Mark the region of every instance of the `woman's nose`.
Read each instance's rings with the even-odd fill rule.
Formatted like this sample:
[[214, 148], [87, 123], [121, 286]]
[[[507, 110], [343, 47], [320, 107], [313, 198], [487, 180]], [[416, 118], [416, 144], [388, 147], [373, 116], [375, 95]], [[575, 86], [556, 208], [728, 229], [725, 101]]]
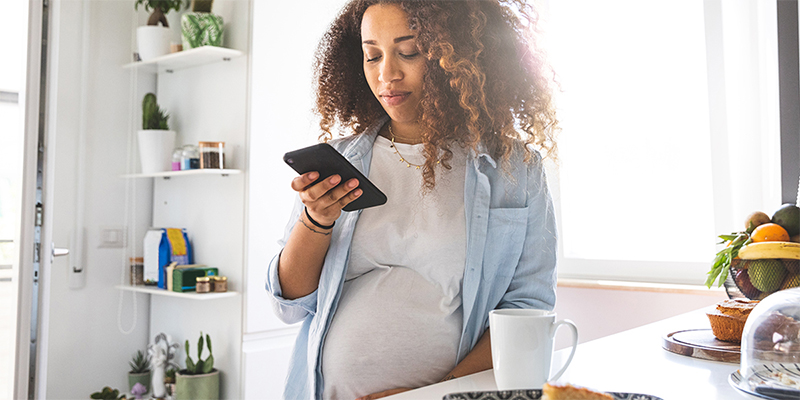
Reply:
[[401, 70], [398, 66], [394, 57], [384, 57], [382, 64], [381, 62], [379, 80], [384, 83], [388, 83], [402, 79], [403, 74]]

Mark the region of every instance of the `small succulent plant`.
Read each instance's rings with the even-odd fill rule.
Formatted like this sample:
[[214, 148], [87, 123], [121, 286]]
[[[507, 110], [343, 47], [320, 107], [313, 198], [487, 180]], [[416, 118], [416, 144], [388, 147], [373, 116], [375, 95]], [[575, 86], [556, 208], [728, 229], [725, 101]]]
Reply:
[[111, 387], [105, 386], [101, 391], [93, 393], [90, 396], [91, 399], [110, 400], [127, 400], [125, 395], [120, 396], [119, 390], [110, 388]]
[[130, 373], [137, 374], [146, 372], [150, 370], [149, 363], [149, 356], [147, 356], [139, 349], [132, 359], [129, 363], [131, 368]]
[[212, 352], [211, 340], [209, 335], [205, 335], [209, 356], [203, 361], [201, 357], [204, 345], [202, 331], [198, 340], [197, 363], [193, 362], [190, 356], [190, 349], [188, 340], [185, 341], [185, 349], [187, 356], [185, 362], [187, 375], [197, 375], [210, 373], [213, 370], [214, 360]]

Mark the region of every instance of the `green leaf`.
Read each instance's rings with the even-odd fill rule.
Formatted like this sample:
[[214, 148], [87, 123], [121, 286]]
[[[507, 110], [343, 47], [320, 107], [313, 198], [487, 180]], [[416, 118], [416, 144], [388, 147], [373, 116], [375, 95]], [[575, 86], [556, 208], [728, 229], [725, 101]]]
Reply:
[[207, 333], [206, 335], [206, 339], [208, 350], [209, 350], [209, 354], [212, 355], [212, 348], [210, 336]]
[[194, 374], [195, 369], [195, 365], [189, 356], [187, 356], [186, 359], [186, 367], [187, 371], [191, 374]]
[[209, 356], [204, 362], [202, 370], [202, 373], [206, 374], [211, 372], [213, 370], [214, 360], [213, 355], [209, 355]]
[[194, 374], [198, 374], [202, 373], [204, 362], [205, 361], [199, 360], [195, 366], [193, 373]]
[[198, 354], [197, 352], [198, 364], [200, 361], [203, 348], [203, 338], [202, 333], [201, 331], [200, 337], [198, 341]]

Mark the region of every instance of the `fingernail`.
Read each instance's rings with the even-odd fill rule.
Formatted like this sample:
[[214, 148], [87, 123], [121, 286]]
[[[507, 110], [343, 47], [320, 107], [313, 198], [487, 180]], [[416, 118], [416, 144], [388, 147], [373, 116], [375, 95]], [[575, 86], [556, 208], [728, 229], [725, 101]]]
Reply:
[[348, 182], [347, 185], [349, 188], [353, 188], [357, 186], [358, 185], [358, 181], [356, 180], [352, 180]]
[[355, 191], [354, 192], [355, 197], [359, 197], [362, 193], [362, 191], [363, 190], [359, 189]]
[[312, 180], [316, 180], [318, 178], [319, 174], [316, 172], [311, 172], [308, 176], [309, 179]]
[[337, 184], [339, 182], [340, 178], [337, 174], [336, 176], [334, 176], [328, 181], [332, 184]]

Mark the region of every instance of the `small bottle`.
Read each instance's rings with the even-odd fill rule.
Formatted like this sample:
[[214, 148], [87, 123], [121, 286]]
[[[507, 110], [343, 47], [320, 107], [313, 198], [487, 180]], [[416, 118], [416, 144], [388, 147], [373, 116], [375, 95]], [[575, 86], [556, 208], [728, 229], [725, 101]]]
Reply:
[[207, 276], [203, 277], [200, 277], [196, 278], [196, 292], [199, 293], [208, 293], [212, 291], [211, 284], [211, 277]]
[[199, 169], [199, 152], [197, 147], [193, 145], [185, 145], [183, 148], [181, 158], [181, 170]]
[[228, 288], [227, 287], [227, 277], [223, 276], [216, 276], [214, 279], [214, 292], [227, 292]]
[[180, 148], [176, 148], [173, 152], [172, 157], [171, 170], [174, 171], [180, 171], [181, 169], [181, 162], [182, 154], [183, 150]]

